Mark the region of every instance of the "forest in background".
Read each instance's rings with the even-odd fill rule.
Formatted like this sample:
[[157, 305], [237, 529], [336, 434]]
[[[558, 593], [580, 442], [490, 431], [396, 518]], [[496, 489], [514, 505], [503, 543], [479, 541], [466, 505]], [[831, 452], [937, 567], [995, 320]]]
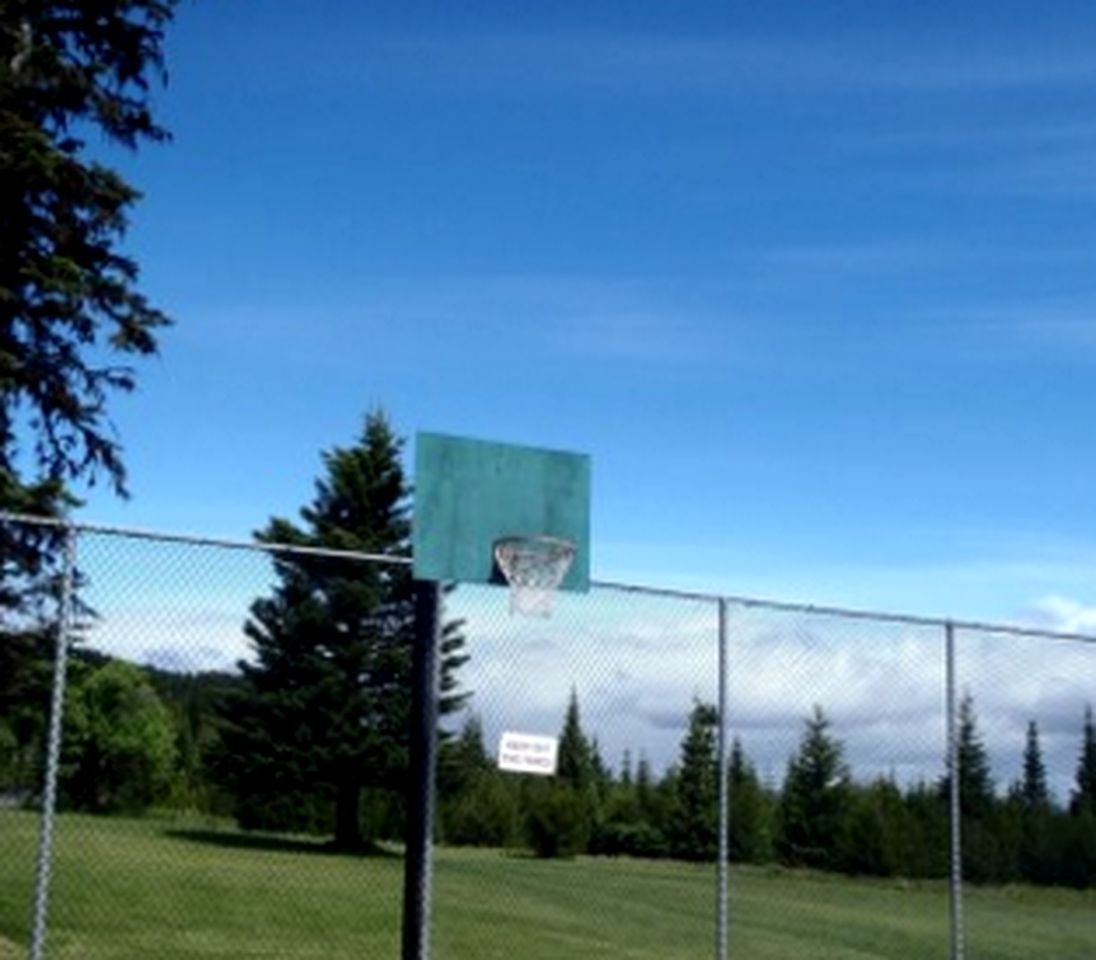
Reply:
[[[676, 761], [656, 772], [639, 746], [611, 766], [601, 755], [596, 739], [583, 729], [578, 695], [572, 691], [559, 731], [559, 767], [554, 777], [535, 777], [498, 771], [479, 716], [466, 706], [459, 729], [443, 736], [438, 773], [439, 843], [527, 849], [542, 857], [570, 857], [578, 854], [711, 861], [718, 855], [717, 714], [712, 706], [695, 701], [688, 711]], [[163, 808], [234, 819], [248, 829], [336, 836], [336, 788], [331, 784], [288, 783], [278, 801], [262, 807], [220, 771], [243, 762], [227, 754], [222, 731], [246, 680], [233, 673], [174, 674], [81, 650], [72, 659], [59, 796], [64, 809], [127, 815]], [[943, 878], [948, 872], [948, 782], [946, 776], [903, 786], [890, 777], [860, 780], [846, 762], [842, 743], [821, 707], [803, 720], [799, 742], [780, 783], [764, 783], [738, 737], [729, 749], [730, 824], [729, 851], [732, 862], [803, 867], [858, 875]], [[971, 696], [960, 702], [959, 744], [964, 876], [975, 883], [1023, 883], [1096, 887], [1096, 726], [1090, 709], [1080, 720], [1074, 789], [1061, 803], [1050, 793], [1035, 720], [1018, 748], [1023, 774], [1014, 784], [994, 784]], [[19, 744], [10, 719], [0, 720], [0, 791], [9, 802], [36, 803], [44, 709], [37, 703], [38, 729], [30, 743]], [[361, 790], [357, 813], [360, 834], [369, 844], [402, 839], [404, 806], [398, 777]]]

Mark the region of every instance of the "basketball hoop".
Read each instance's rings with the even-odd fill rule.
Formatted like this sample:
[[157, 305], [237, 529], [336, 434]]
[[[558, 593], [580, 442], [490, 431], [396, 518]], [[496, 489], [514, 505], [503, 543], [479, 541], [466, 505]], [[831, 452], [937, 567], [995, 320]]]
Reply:
[[496, 563], [510, 587], [510, 612], [529, 616], [548, 617], [551, 613], [555, 594], [576, 556], [576, 544], [569, 540], [548, 536], [508, 536], [494, 542], [494, 554]]

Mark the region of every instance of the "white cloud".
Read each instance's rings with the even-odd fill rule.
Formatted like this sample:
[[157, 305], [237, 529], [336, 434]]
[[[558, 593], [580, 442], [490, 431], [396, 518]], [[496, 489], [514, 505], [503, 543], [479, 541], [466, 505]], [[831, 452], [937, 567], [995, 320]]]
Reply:
[[[490, 736], [508, 727], [550, 734], [558, 733], [571, 686], [577, 690], [586, 731], [597, 736], [606, 760], [616, 765], [625, 751], [644, 752], [660, 768], [676, 759], [693, 697], [715, 700], [718, 681], [718, 634], [714, 607], [599, 589], [588, 596], [563, 598], [556, 617], [546, 622], [511, 619], [505, 612], [505, 593], [458, 590], [473, 657], [463, 675]], [[940, 777], [946, 751], [944, 628], [732, 606], [729, 624], [728, 697], [730, 725], [765, 778], [778, 783], [815, 703], [823, 707], [858, 777], [892, 774], [905, 782]], [[1089, 678], [1096, 668], [1096, 644], [958, 631], [958, 686], [974, 697], [979, 730], [989, 752], [1000, 790], [1019, 776], [1025, 729], [1030, 720], [1037, 721], [1053, 788], [1061, 800], [1067, 797], [1075, 767], [1085, 701], [1095, 697]]]
[[178, 672], [197, 672], [211, 670], [234, 670], [238, 660], [250, 658], [251, 652], [242, 628], [248, 615], [246, 605], [237, 610], [203, 610], [201, 598], [191, 598], [190, 609], [138, 606], [120, 606], [100, 611], [99, 619], [87, 634], [83, 646], [136, 662]]
[[1041, 627], [1055, 631], [1096, 635], [1096, 606], [1087, 605], [1068, 597], [1052, 594], [1043, 597], [1036, 601], [1033, 607], [1033, 620]]

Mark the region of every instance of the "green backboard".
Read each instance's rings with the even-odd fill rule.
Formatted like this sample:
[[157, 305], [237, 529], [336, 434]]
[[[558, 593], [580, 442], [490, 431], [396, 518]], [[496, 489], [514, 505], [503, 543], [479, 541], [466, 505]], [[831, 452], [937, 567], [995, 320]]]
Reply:
[[504, 583], [494, 561], [494, 544], [509, 536], [549, 536], [572, 541], [578, 550], [559, 590], [587, 591], [590, 565], [589, 546], [590, 460], [586, 455], [430, 433], [416, 435], [413, 528], [414, 576], [421, 580]]

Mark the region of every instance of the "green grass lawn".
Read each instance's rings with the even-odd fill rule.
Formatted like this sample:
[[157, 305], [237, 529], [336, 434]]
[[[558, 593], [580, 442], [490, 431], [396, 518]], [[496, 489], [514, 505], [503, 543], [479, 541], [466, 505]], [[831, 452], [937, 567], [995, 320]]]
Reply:
[[[180, 822], [92, 818], [70, 815], [59, 819], [49, 958], [155, 958], [162, 960], [210, 957], [331, 958], [398, 958], [402, 862], [397, 856], [335, 856], [311, 841], [257, 837]], [[713, 956], [714, 868], [671, 863], [593, 859], [548, 863], [493, 851], [442, 850], [437, 853], [434, 895], [434, 956], [439, 960], [554, 960], [561, 958], [627, 958], [631, 960], [699, 960]], [[737, 868], [731, 873], [731, 956], [737, 960], [871, 960], [919, 960], [948, 956], [947, 903], [945, 885], [870, 881], [761, 868]], [[1027, 960], [1034, 955], [1063, 960], [1096, 958], [1096, 893], [1009, 888], [970, 891], [966, 903], [969, 956], [982, 960]], [[0, 812], [0, 960], [22, 955], [27, 931], [37, 820], [32, 814]]]

